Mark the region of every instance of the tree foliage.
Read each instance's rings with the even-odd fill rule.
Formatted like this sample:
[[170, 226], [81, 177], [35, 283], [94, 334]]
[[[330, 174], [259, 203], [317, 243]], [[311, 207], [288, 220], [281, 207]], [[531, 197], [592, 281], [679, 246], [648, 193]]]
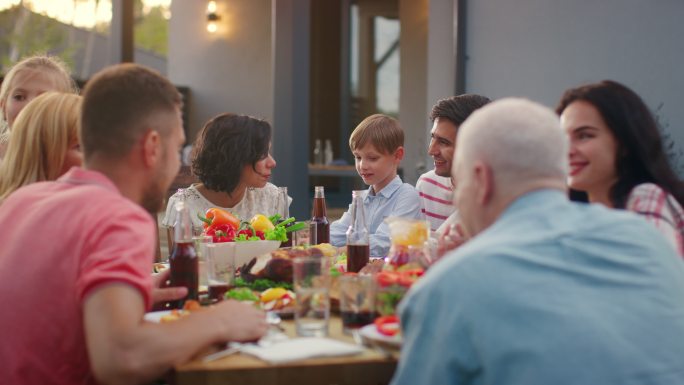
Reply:
[[[168, 50], [168, 20], [164, 18], [164, 12], [163, 8], [158, 6], [150, 8], [149, 12], [143, 15], [142, 7], [136, 9], [137, 14], [141, 17], [136, 17], [134, 29], [134, 40], [136, 46], [146, 49], [166, 57]], [[143, 5], [140, 0], [135, 1]]]
[[[5, 69], [9, 67], [15, 59], [35, 54], [49, 54], [58, 56], [68, 64], [73, 65], [73, 54], [78, 47], [69, 43], [68, 31], [63, 28], [63, 24], [55, 20], [23, 10], [18, 6], [0, 13], [0, 64]], [[21, 18], [25, 18], [20, 29], [14, 28]]]
[[[20, 58], [37, 53], [55, 55], [60, 57], [73, 68], [74, 62], [74, 54], [85, 46], [85, 42], [74, 41], [66, 25], [52, 18], [34, 13], [19, 5], [0, 12], [0, 67], [0, 72], [4, 72], [12, 63]], [[141, 0], [135, 0], [134, 5], [134, 42], [136, 47], [151, 51], [166, 58], [168, 50], [168, 20], [164, 17], [167, 10], [160, 6], [145, 8]], [[93, 33], [109, 35], [109, 23], [100, 22], [93, 29]]]

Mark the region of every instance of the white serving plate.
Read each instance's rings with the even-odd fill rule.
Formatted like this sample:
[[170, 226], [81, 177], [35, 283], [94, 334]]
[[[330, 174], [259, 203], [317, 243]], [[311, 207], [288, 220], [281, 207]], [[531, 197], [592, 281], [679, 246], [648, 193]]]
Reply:
[[280, 241], [266, 240], [261, 240], [259, 241], [255, 241], [235, 242], [234, 255], [235, 266], [238, 267], [249, 262], [252, 258], [275, 251], [279, 248], [281, 243]]
[[162, 317], [172, 312], [170, 311], [172, 310], [165, 310], [161, 311], [157, 311], [149, 312], [144, 314], [144, 320], [149, 322], [158, 323], [160, 322]]
[[392, 336], [388, 336], [384, 335], [379, 332], [374, 324], [369, 324], [359, 329], [359, 335], [368, 340], [372, 343], [399, 349], [402, 344], [402, 339], [400, 334]]

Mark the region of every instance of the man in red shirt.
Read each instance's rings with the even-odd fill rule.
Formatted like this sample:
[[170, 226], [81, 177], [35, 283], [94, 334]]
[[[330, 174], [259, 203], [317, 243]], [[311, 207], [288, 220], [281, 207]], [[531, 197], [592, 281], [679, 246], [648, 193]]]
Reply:
[[264, 314], [254, 308], [231, 301], [167, 324], [153, 324], [143, 321], [143, 316], [163, 291], [155, 290], [150, 274], [156, 239], [156, 227], [149, 213], [160, 210], [163, 196], [180, 167], [179, 152], [185, 140], [182, 128], [179, 93], [167, 80], [155, 72], [135, 64], [122, 64], [105, 69], [90, 80], [85, 88], [81, 120], [81, 142], [84, 154], [84, 169], [73, 168], [57, 181], [32, 184], [13, 193], [0, 206], [0, 280], [3, 284], [0, 300], [5, 310], [0, 320], [3, 335], [0, 347], [0, 384], [75, 384], [114, 383], [129, 384], [150, 381], [209, 345], [233, 340], [242, 341], [259, 338], [267, 329]]

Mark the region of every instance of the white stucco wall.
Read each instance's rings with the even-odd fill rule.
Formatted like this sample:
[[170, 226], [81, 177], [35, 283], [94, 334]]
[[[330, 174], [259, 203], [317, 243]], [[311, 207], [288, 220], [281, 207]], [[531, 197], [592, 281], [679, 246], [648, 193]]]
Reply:
[[406, 182], [414, 184], [420, 174], [433, 168], [432, 160], [427, 154], [431, 125], [428, 116], [433, 105], [440, 99], [454, 95], [455, 81], [455, 42], [453, 18], [453, 0], [400, 0], [401, 40], [400, 119], [405, 131], [406, 155], [402, 165]]
[[[620, 81], [635, 89], [654, 110], [661, 105], [659, 117], [680, 147], [684, 147], [684, 132], [681, 128], [684, 114], [678, 91], [684, 89], [684, 52], [677, 36], [684, 36], [684, 24], [679, 21], [684, 12], [684, 2], [673, 0], [644, 1], [640, 0], [580, 0], [569, 2], [542, 0], [472, 0], [467, 2], [466, 90], [495, 98], [514, 95], [528, 97], [550, 106], [555, 105], [563, 90], [581, 83], [610, 78]], [[245, 113], [273, 120], [273, 87], [271, 37], [271, 0], [218, 1], [223, 30], [213, 37], [206, 31], [205, 2], [189, 1], [173, 1], [170, 28], [168, 74], [174, 84], [191, 86], [190, 130], [195, 133], [212, 115], [227, 111]], [[429, 109], [436, 100], [452, 94], [454, 82], [452, 0], [399, 0], [402, 26], [401, 44], [400, 119], [406, 131], [406, 155], [403, 164], [406, 181], [414, 182], [422, 165], [428, 169], [432, 166], [426, 156]]]
[[218, 13], [221, 18], [218, 32], [212, 35], [206, 31], [206, 2], [192, 0], [172, 1], [171, 9], [172, 15], [169, 28], [168, 76], [174, 84], [190, 86], [190, 131], [196, 133], [208, 119], [222, 112], [233, 112], [257, 116], [272, 121], [273, 103], [271, 49], [271, 0], [245, 0], [217, 1]]
[[427, 146], [425, 133], [428, 111], [426, 106], [427, 80], [427, 51], [428, 23], [428, 0], [399, 0], [399, 14], [401, 26], [400, 37], [400, 80], [399, 119], [405, 132], [405, 155], [402, 165], [405, 182], [415, 184], [419, 173], [425, 166], [425, 157]]
[[[553, 107], [565, 89], [584, 83], [608, 79], [616, 80], [634, 89], [654, 110], [662, 104], [658, 115], [680, 148], [684, 147], [684, 105], [681, 94], [684, 89], [684, 48], [680, 40], [684, 33], [684, 2], [677, 0], [644, 1], [640, 0], [586, 0], [564, 1], [538, 0], [468, 0], [466, 88], [469, 92], [479, 93], [494, 98], [516, 95], [527, 97]], [[680, 175], [684, 176], [684, 158], [679, 163]]]

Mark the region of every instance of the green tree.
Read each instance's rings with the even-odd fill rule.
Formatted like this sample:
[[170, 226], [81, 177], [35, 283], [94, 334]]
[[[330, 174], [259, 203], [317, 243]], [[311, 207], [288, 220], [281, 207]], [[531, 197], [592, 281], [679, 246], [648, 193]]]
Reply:
[[3, 68], [8, 68], [14, 62], [23, 57], [39, 53], [47, 53], [56, 55], [73, 67], [73, 54], [77, 48], [69, 44], [68, 35], [62, 24], [53, 19], [33, 13], [19, 5], [0, 13], [0, 25], [3, 32], [0, 36], [0, 63]]
[[168, 21], [164, 16], [164, 10], [161, 6], [152, 7], [145, 15], [143, 13], [141, 0], [136, 0], [136, 17], [134, 29], [134, 41], [136, 46], [149, 50], [166, 57], [168, 50]]

